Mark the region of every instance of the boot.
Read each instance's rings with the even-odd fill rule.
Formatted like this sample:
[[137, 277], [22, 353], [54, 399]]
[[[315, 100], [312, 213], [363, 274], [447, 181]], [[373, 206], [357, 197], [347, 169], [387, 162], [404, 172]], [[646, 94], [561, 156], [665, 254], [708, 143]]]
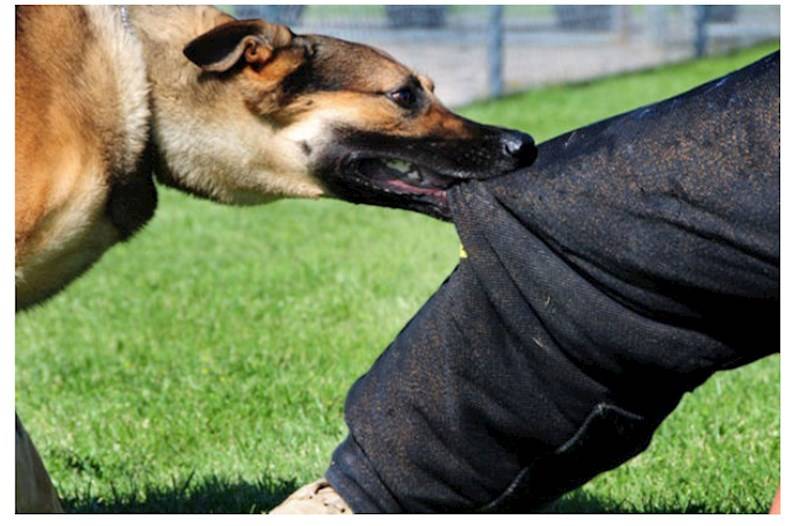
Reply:
[[269, 514], [352, 514], [352, 510], [325, 479], [320, 479], [299, 489], [274, 509]]

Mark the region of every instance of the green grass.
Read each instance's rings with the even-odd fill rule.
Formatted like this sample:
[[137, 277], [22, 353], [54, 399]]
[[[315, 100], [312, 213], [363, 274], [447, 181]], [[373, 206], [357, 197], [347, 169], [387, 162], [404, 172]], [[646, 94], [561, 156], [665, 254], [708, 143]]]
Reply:
[[[68, 509], [78, 511], [258, 512], [267, 510], [298, 485], [322, 475], [334, 447], [346, 435], [341, 412], [347, 389], [369, 366], [458, 261], [458, 241], [452, 226], [410, 213], [326, 201], [316, 202], [286, 201], [260, 208], [225, 208], [162, 189], [157, 216], [142, 234], [109, 252], [93, 270], [47, 304], [16, 319], [16, 402], [19, 413], [42, 453]], [[764, 512], [768, 507], [779, 474], [779, 358], [773, 357], [741, 369], [717, 375], [690, 396], [659, 430], [647, 452], [562, 499], [554, 508], [561, 511], [649, 511]], [[574, 86], [548, 88], [466, 108], [463, 112], [476, 119], [527, 129], [541, 139], [678, 92], [749, 63], [776, 47], [770, 44], [733, 55]]]

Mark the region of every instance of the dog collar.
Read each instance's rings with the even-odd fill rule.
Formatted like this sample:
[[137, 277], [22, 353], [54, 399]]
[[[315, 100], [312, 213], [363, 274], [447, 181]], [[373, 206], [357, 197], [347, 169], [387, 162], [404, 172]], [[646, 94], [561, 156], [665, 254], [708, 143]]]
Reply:
[[124, 4], [119, 6], [119, 12], [122, 23], [125, 29], [131, 34], [135, 34], [133, 26], [132, 26], [127, 8]]

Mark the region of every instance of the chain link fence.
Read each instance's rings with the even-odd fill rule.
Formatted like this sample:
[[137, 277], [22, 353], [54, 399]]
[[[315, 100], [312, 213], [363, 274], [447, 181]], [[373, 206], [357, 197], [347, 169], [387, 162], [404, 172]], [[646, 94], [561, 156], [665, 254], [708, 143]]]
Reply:
[[260, 18], [289, 25], [296, 33], [320, 33], [365, 43], [384, 49], [401, 61], [436, 80], [438, 94], [445, 103], [454, 105], [543, 85], [586, 80], [616, 73], [652, 67], [703, 55], [723, 53], [763, 41], [779, 39], [780, 33], [780, 6], [726, 5], [704, 6], [521, 5], [505, 6], [459, 5], [240, 5], [223, 8], [241, 18]]

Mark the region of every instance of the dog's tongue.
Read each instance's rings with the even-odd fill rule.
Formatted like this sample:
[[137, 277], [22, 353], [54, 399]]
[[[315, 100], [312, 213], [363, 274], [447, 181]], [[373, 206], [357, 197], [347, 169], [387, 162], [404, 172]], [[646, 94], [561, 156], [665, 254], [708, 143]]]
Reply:
[[390, 179], [386, 181], [387, 185], [397, 189], [406, 193], [425, 195], [430, 195], [445, 198], [446, 196], [446, 190], [442, 188], [424, 187], [412, 185], [401, 179]]
[[440, 175], [428, 169], [407, 162], [394, 160], [367, 159], [362, 162], [362, 169], [378, 180], [397, 189], [412, 193], [433, 195], [437, 192], [445, 189], [456, 181]]

